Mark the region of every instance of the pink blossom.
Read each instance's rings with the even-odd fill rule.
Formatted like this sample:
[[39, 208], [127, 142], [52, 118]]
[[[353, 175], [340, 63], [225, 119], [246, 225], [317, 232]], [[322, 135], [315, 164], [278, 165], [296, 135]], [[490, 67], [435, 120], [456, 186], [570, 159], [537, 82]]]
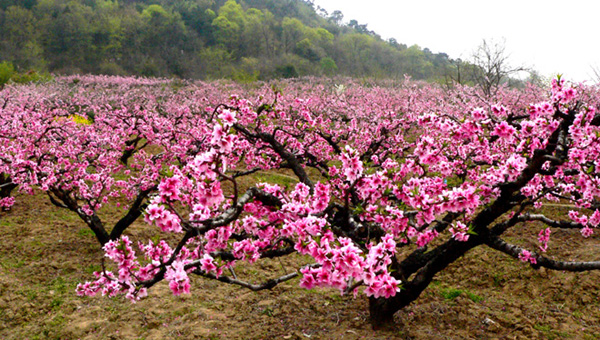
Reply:
[[592, 236], [594, 232], [594, 230], [588, 227], [585, 227], [581, 229], [581, 232], [582, 236], [586, 238]]
[[225, 109], [219, 114], [219, 118], [229, 125], [232, 125], [237, 122], [236, 115], [235, 111], [227, 110], [229, 109]]
[[544, 252], [547, 250], [548, 246], [548, 242], [550, 238], [551, 230], [551, 228], [541, 229], [538, 235], [538, 241], [540, 242], [540, 246], [539, 246], [541, 251]]
[[217, 267], [214, 262], [214, 260], [209, 254], [205, 254], [201, 260], [201, 269], [206, 272], [211, 272], [216, 271]]
[[502, 121], [500, 124], [496, 125], [496, 126], [492, 134], [507, 139], [514, 135], [516, 129], [508, 124], [506, 121]]
[[468, 226], [463, 223], [459, 221], [457, 221], [455, 226], [454, 226], [450, 228], [450, 232], [452, 233], [452, 237], [458, 241], [464, 242], [468, 241], [469, 237], [468, 230]]
[[165, 275], [165, 279], [169, 282], [169, 287], [172, 291], [174, 295], [179, 295], [183, 293], [190, 293], [190, 283], [187, 274], [184, 269], [184, 263], [179, 261], [175, 261], [171, 266], [167, 268]]
[[483, 108], [479, 107], [480, 108], [476, 108], [471, 111], [471, 114], [474, 120], [482, 120], [486, 118], [486, 116], [485, 112]]
[[537, 261], [535, 255], [530, 252], [526, 250], [522, 250], [518, 257], [519, 257], [520, 260], [524, 262], [529, 262], [532, 264], [537, 264]]

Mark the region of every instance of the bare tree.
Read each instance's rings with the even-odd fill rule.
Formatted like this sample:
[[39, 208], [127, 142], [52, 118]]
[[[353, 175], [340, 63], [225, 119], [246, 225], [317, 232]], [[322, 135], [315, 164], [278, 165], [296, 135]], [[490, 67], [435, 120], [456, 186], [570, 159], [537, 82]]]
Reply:
[[588, 74], [588, 75], [593, 83], [598, 85], [599, 83], [600, 85], [600, 67], [597, 65], [591, 65], [590, 67], [593, 74], [591, 75]]
[[510, 81], [512, 76], [524, 71], [529, 72], [529, 68], [522, 66], [512, 67], [508, 61], [510, 56], [506, 51], [505, 40], [498, 42], [492, 40], [488, 42], [484, 39], [474, 52], [472, 58], [472, 63], [475, 67], [472, 70], [472, 79], [475, 84], [481, 87], [484, 92], [487, 96], [491, 96], [495, 95], [500, 85]]

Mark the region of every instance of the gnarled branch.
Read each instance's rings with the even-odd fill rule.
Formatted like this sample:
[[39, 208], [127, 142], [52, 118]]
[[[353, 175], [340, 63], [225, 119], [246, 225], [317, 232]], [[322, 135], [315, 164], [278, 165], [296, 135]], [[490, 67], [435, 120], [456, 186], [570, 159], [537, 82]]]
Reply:
[[[548, 269], [557, 270], [562, 270], [576, 272], [595, 270], [600, 270], [600, 261], [561, 261], [553, 260], [541, 255], [533, 253], [533, 257], [536, 260], [536, 264], [530, 264], [535, 268], [543, 267]], [[492, 248], [502, 252], [514, 258], [519, 258], [519, 256], [525, 249], [509, 243], [494, 235], [490, 235], [485, 242], [485, 244]]]

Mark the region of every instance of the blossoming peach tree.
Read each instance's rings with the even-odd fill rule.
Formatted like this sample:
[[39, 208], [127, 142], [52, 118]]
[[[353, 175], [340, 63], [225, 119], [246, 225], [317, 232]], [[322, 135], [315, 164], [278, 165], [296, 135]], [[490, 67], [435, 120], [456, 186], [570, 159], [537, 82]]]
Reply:
[[[199, 139], [198, 134], [204, 134], [191, 119], [196, 105], [164, 88], [165, 81], [128, 78], [87, 77], [77, 86], [70, 77], [49, 85], [9, 86], [0, 95], [0, 148], [0, 208], [8, 209], [14, 202], [11, 192], [16, 189], [30, 194], [38, 190], [44, 191], [55, 206], [71, 211], [81, 218], [91, 230], [101, 244], [119, 238], [126, 229], [141, 216], [150, 194], [155, 192], [162, 176], [161, 169], [174, 161], [182, 164], [189, 156], [203, 149], [201, 145], [191, 145]], [[98, 213], [111, 200], [126, 210], [109, 229]], [[161, 152], [152, 152], [151, 148], [158, 148]], [[203, 97], [203, 92], [193, 94]]]
[[[473, 248], [484, 245], [534, 266], [557, 270], [580, 271], [600, 269], [600, 261], [578, 262], [557, 260], [545, 254], [553, 231], [558, 228], [579, 229], [582, 237], [590, 237], [600, 222], [600, 122], [598, 92], [592, 87], [568, 84], [557, 78], [548, 89], [529, 88], [522, 91], [503, 89], [492, 99], [466, 87], [447, 92], [433, 86], [408, 82], [397, 88], [367, 87], [350, 84], [335, 92], [322, 83], [289, 83], [282, 92], [264, 92], [205, 101], [206, 107], [184, 110], [176, 104], [190, 105], [198, 97], [175, 98], [154, 117], [138, 107], [136, 118], [104, 119], [116, 129], [127, 129], [118, 145], [119, 158], [125, 150], [136, 150], [131, 141], [143, 134], [143, 141], [160, 146], [154, 154], [139, 152], [138, 167], [131, 172], [131, 185], [121, 184], [127, 193], [145, 191], [144, 220], [164, 233], [174, 234], [161, 240], [135, 243], [127, 236], [114, 237], [104, 243], [105, 256], [116, 263], [114, 271], [107, 268], [95, 273], [96, 279], [77, 286], [79, 295], [124, 295], [133, 302], [147, 296], [149, 288], [165, 279], [175, 295], [190, 293], [190, 274], [256, 290], [268, 289], [299, 276], [300, 287], [334, 287], [342, 293], [368, 295], [371, 322], [375, 328], [391, 324], [395, 313], [417, 299], [438, 273]], [[305, 255], [311, 262], [284, 275], [256, 283], [244, 281], [235, 275], [235, 267], [265, 259], [297, 254]], [[278, 170], [293, 174], [298, 182], [290, 188], [274, 183], [256, 183], [249, 186], [241, 179], [259, 172]], [[518, 241], [514, 245], [501, 238], [509, 228], [519, 232], [523, 240], [534, 237], [540, 244], [536, 249], [525, 249]], [[556, 220], [544, 214], [547, 202], [559, 202], [574, 206], [567, 216]], [[92, 167], [123, 175], [123, 167], [112, 161]], [[67, 165], [53, 169], [49, 165], [36, 173], [44, 178], [68, 169]], [[528, 236], [523, 225], [534, 221], [545, 226]], [[31, 164], [13, 176], [26, 178], [35, 166]], [[104, 143], [96, 157], [103, 160], [109, 151]], [[77, 183], [82, 187], [91, 180], [82, 177]], [[83, 177], [90, 166], [78, 170]], [[57, 145], [42, 154], [61, 148]], [[97, 202], [93, 195], [83, 197]]]

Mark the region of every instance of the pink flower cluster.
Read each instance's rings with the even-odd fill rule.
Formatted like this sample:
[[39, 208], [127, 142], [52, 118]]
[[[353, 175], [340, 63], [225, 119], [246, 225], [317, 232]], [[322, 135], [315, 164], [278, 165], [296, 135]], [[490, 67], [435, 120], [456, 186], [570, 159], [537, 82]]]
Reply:
[[469, 239], [469, 235], [468, 233], [469, 229], [467, 225], [466, 225], [460, 221], [456, 221], [456, 226], [454, 226], [450, 228], [450, 232], [452, 233], [452, 237], [458, 241], [465, 242]]
[[173, 232], [178, 233], [182, 231], [181, 222], [178, 216], [163, 206], [155, 203], [148, 205], [146, 210], [145, 221], [151, 224], [154, 223], [163, 231], [166, 232]]
[[520, 260], [524, 262], [528, 262], [532, 264], [537, 264], [537, 260], [535, 256], [536, 255], [532, 253], [527, 250], [522, 250], [518, 257], [519, 257]]
[[542, 252], [546, 252], [548, 248], [548, 243], [550, 238], [551, 230], [551, 228], [541, 229], [538, 235], [538, 240], [540, 244], [539, 248]]
[[127, 298], [134, 302], [146, 296], [147, 294], [147, 289], [137, 287], [135, 282], [137, 279], [133, 274], [139, 270], [139, 264], [135, 256], [135, 253], [131, 246], [132, 244], [128, 237], [124, 236], [121, 240], [108, 242], [103, 248], [107, 257], [114, 261], [118, 266], [118, 274], [117, 278], [112, 272], [94, 272], [97, 280], [93, 282], [86, 282], [77, 286], [77, 294], [81, 296], [95, 296], [99, 291], [104, 296], [115, 296], [119, 294], [125, 293]]
[[184, 262], [180, 261], [175, 261], [168, 268], [165, 275], [165, 279], [169, 282], [169, 287], [172, 291], [174, 295], [179, 295], [183, 293], [190, 293], [190, 283], [189, 278], [185, 270], [184, 266]]
[[0, 199], [0, 208], [10, 208], [13, 204], [14, 206], [15, 201], [14, 197], [6, 197]]

